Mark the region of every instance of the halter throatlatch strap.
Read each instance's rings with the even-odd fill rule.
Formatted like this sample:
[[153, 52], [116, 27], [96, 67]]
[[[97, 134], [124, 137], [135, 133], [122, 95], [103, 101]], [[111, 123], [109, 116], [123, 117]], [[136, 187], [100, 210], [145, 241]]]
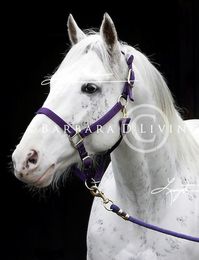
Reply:
[[[89, 155], [85, 148], [83, 140], [87, 136], [91, 134], [97, 130], [99, 126], [103, 126], [111, 120], [118, 112], [122, 111], [124, 116], [119, 122], [120, 128], [120, 137], [118, 141], [107, 151], [107, 154], [110, 154], [120, 143], [122, 139], [123, 135], [127, 131], [127, 127], [131, 119], [126, 117], [126, 105], [128, 97], [132, 101], [134, 101], [132, 93], [132, 89], [134, 82], [135, 78], [134, 73], [132, 67], [133, 59], [133, 55], [130, 55], [127, 59], [127, 64], [129, 69], [127, 81], [125, 82], [122, 93], [118, 101], [107, 113], [94, 123], [78, 132], [70, 125], [50, 109], [45, 107], [40, 108], [37, 112], [37, 114], [43, 114], [50, 118], [54, 122], [69, 136], [69, 139], [73, 146], [78, 152], [82, 162], [83, 168], [81, 170], [76, 167], [74, 168], [74, 172], [81, 180], [90, 182], [89, 181], [93, 179], [100, 181], [103, 175], [104, 171], [104, 165], [100, 165], [100, 171], [95, 171], [93, 165], [93, 159]], [[126, 102], [121, 102], [124, 100]]]

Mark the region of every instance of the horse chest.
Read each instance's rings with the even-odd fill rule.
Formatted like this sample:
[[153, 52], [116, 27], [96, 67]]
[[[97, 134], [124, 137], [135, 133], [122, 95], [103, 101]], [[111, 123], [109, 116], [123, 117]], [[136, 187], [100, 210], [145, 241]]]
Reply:
[[[117, 216], [109, 212], [104, 209], [100, 200], [95, 198], [93, 205], [90, 218], [87, 237], [88, 253], [88, 260], [95, 259], [93, 260], [104, 259], [102, 260], [117, 259], [138, 259], [137, 256], [140, 252], [144, 253], [146, 250], [145, 246], [146, 244], [146, 240], [144, 232], [138, 232], [138, 227], [132, 224], [121, 219]], [[117, 197], [114, 182], [111, 177], [110, 172], [106, 177], [104, 188], [105, 194], [115, 201], [117, 201]], [[147, 250], [147, 255], [149, 255], [155, 259], [152, 250]]]
[[[198, 259], [199, 251], [196, 244], [170, 237], [153, 231], [149, 231], [143, 228], [137, 226], [120, 218], [116, 215], [104, 209], [100, 199], [98, 198], [94, 200], [89, 223], [87, 239], [88, 253], [87, 259], [90, 260], [94, 259], [95, 260], [101, 259], [106, 260], [114, 259], [115, 260], [148, 260], [152, 259], [163, 260], [174, 260], [178, 259], [185, 260], [189, 259], [194, 260]], [[187, 212], [184, 211], [184, 207], [181, 203], [177, 203], [174, 205], [177, 212], [171, 209], [171, 210], [159, 223], [160, 226], [176, 230], [180, 224], [184, 233], [189, 233], [184, 226], [191, 227], [192, 225], [190, 219], [194, 220], [193, 216], [184, 219], [183, 216], [187, 215], [192, 208], [187, 207]], [[105, 194], [116, 202], [118, 202], [116, 187], [111, 173], [108, 169], [108, 173], [102, 183], [103, 190]], [[187, 201], [184, 198], [184, 203]]]
[[[88, 260], [94, 259], [95, 260], [102, 259], [106, 260], [111, 259], [133, 259], [132, 256], [136, 256], [138, 248], [140, 248], [144, 245], [145, 241], [142, 237], [137, 239], [135, 235], [136, 231], [136, 227], [126, 222], [114, 215], [109, 212], [105, 211], [99, 201], [95, 201], [93, 207], [92, 213], [90, 219], [87, 238], [88, 250]], [[132, 243], [132, 238], [134, 239], [134, 243]]]
[[110, 213], [105, 211], [98, 201], [94, 202], [94, 203], [89, 225], [87, 239], [87, 259], [90, 260], [122, 260], [161, 260], [174, 260], [178, 259], [185, 260], [198, 260], [199, 250], [198, 245], [161, 234], [151, 231], [146, 232], [146, 230], [135, 226], [125, 221]]

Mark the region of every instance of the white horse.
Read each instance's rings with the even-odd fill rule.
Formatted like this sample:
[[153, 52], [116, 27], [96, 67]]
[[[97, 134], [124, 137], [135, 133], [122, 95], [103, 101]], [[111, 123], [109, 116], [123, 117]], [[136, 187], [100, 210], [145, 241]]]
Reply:
[[[128, 67], [126, 62], [125, 55], [130, 54], [134, 55], [133, 68], [135, 73], [134, 92], [134, 102], [128, 101], [127, 112], [132, 122], [120, 145], [111, 154], [111, 162], [103, 177], [99, 187], [107, 196], [131, 215], [146, 222], [174, 231], [199, 237], [199, 142], [199, 120], [183, 121], [175, 107], [169, 90], [162, 76], [144, 55], [134, 48], [118, 41], [116, 29], [110, 17], [105, 13], [99, 33], [89, 32], [85, 33], [79, 28], [70, 14], [68, 21], [68, 32], [72, 47], [55, 73], [50, 80], [50, 92], [43, 106], [52, 110], [70, 124], [73, 128], [77, 126], [82, 128], [91, 124], [101, 117], [117, 102], [128, 74]], [[132, 259], [149, 260], [153, 259], [176, 260], [194, 260], [199, 259], [199, 244], [156, 232], [136, 225], [126, 221], [111, 212], [106, 211], [102, 206], [100, 199], [95, 198], [90, 217], [87, 239], [87, 259], [102, 260], [128, 260]], [[13, 161], [16, 177], [29, 184], [39, 187], [45, 187], [56, 182], [65, 170], [72, 165], [81, 162], [78, 152], [72, 145], [67, 136], [61, 128], [55, 128], [55, 123], [43, 114], [38, 114], [33, 119], [13, 154]], [[96, 154], [106, 151], [116, 143], [120, 135], [119, 120], [123, 117], [122, 112], [118, 112], [101, 130], [90, 135], [84, 139], [84, 144], [89, 154]]]

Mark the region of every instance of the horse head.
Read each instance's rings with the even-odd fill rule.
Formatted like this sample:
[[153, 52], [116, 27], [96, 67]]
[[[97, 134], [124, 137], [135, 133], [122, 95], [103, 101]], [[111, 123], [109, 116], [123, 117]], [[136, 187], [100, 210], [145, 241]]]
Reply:
[[[69, 15], [68, 22], [68, 32], [72, 47], [71, 48], [57, 70], [52, 76], [50, 80], [50, 90], [43, 106], [47, 107], [53, 111], [74, 128], [83, 128], [91, 124], [103, 116], [115, 103], [120, 95], [128, 73], [128, 68], [125, 57], [121, 52], [121, 45], [118, 40], [117, 33], [114, 24], [108, 14], [105, 14], [101, 26], [99, 34], [90, 32], [86, 34], [78, 27], [72, 15]], [[76, 150], [63, 130], [55, 125], [55, 123], [43, 114], [37, 114], [32, 120], [12, 155], [15, 176], [22, 181], [35, 186], [40, 187], [48, 186], [53, 180], [63, 173], [63, 171], [72, 165], [80, 163], [80, 159]], [[102, 152], [110, 148], [118, 139], [120, 134], [120, 130], [118, 122], [121, 117], [121, 113], [119, 113], [99, 131], [92, 134], [85, 138], [84, 143], [86, 149], [90, 154], [94, 154]], [[111, 125], [111, 131], [108, 130]]]

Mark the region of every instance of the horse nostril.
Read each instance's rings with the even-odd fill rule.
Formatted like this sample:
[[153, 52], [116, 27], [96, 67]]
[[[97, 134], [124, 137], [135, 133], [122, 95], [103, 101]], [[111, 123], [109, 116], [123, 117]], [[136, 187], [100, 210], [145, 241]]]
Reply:
[[26, 167], [29, 168], [29, 164], [36, 165], [38, 161], [38, 154], [35, 150], [31, 150], [31, 151], [32, 152], [28, 153], [27, 157], [28, 155], [27, 160]]
[[36, 164], [37, 162], [38, 161], [34, 158], [29, 158], [28, 161], [29, 162], [33, 164]]

